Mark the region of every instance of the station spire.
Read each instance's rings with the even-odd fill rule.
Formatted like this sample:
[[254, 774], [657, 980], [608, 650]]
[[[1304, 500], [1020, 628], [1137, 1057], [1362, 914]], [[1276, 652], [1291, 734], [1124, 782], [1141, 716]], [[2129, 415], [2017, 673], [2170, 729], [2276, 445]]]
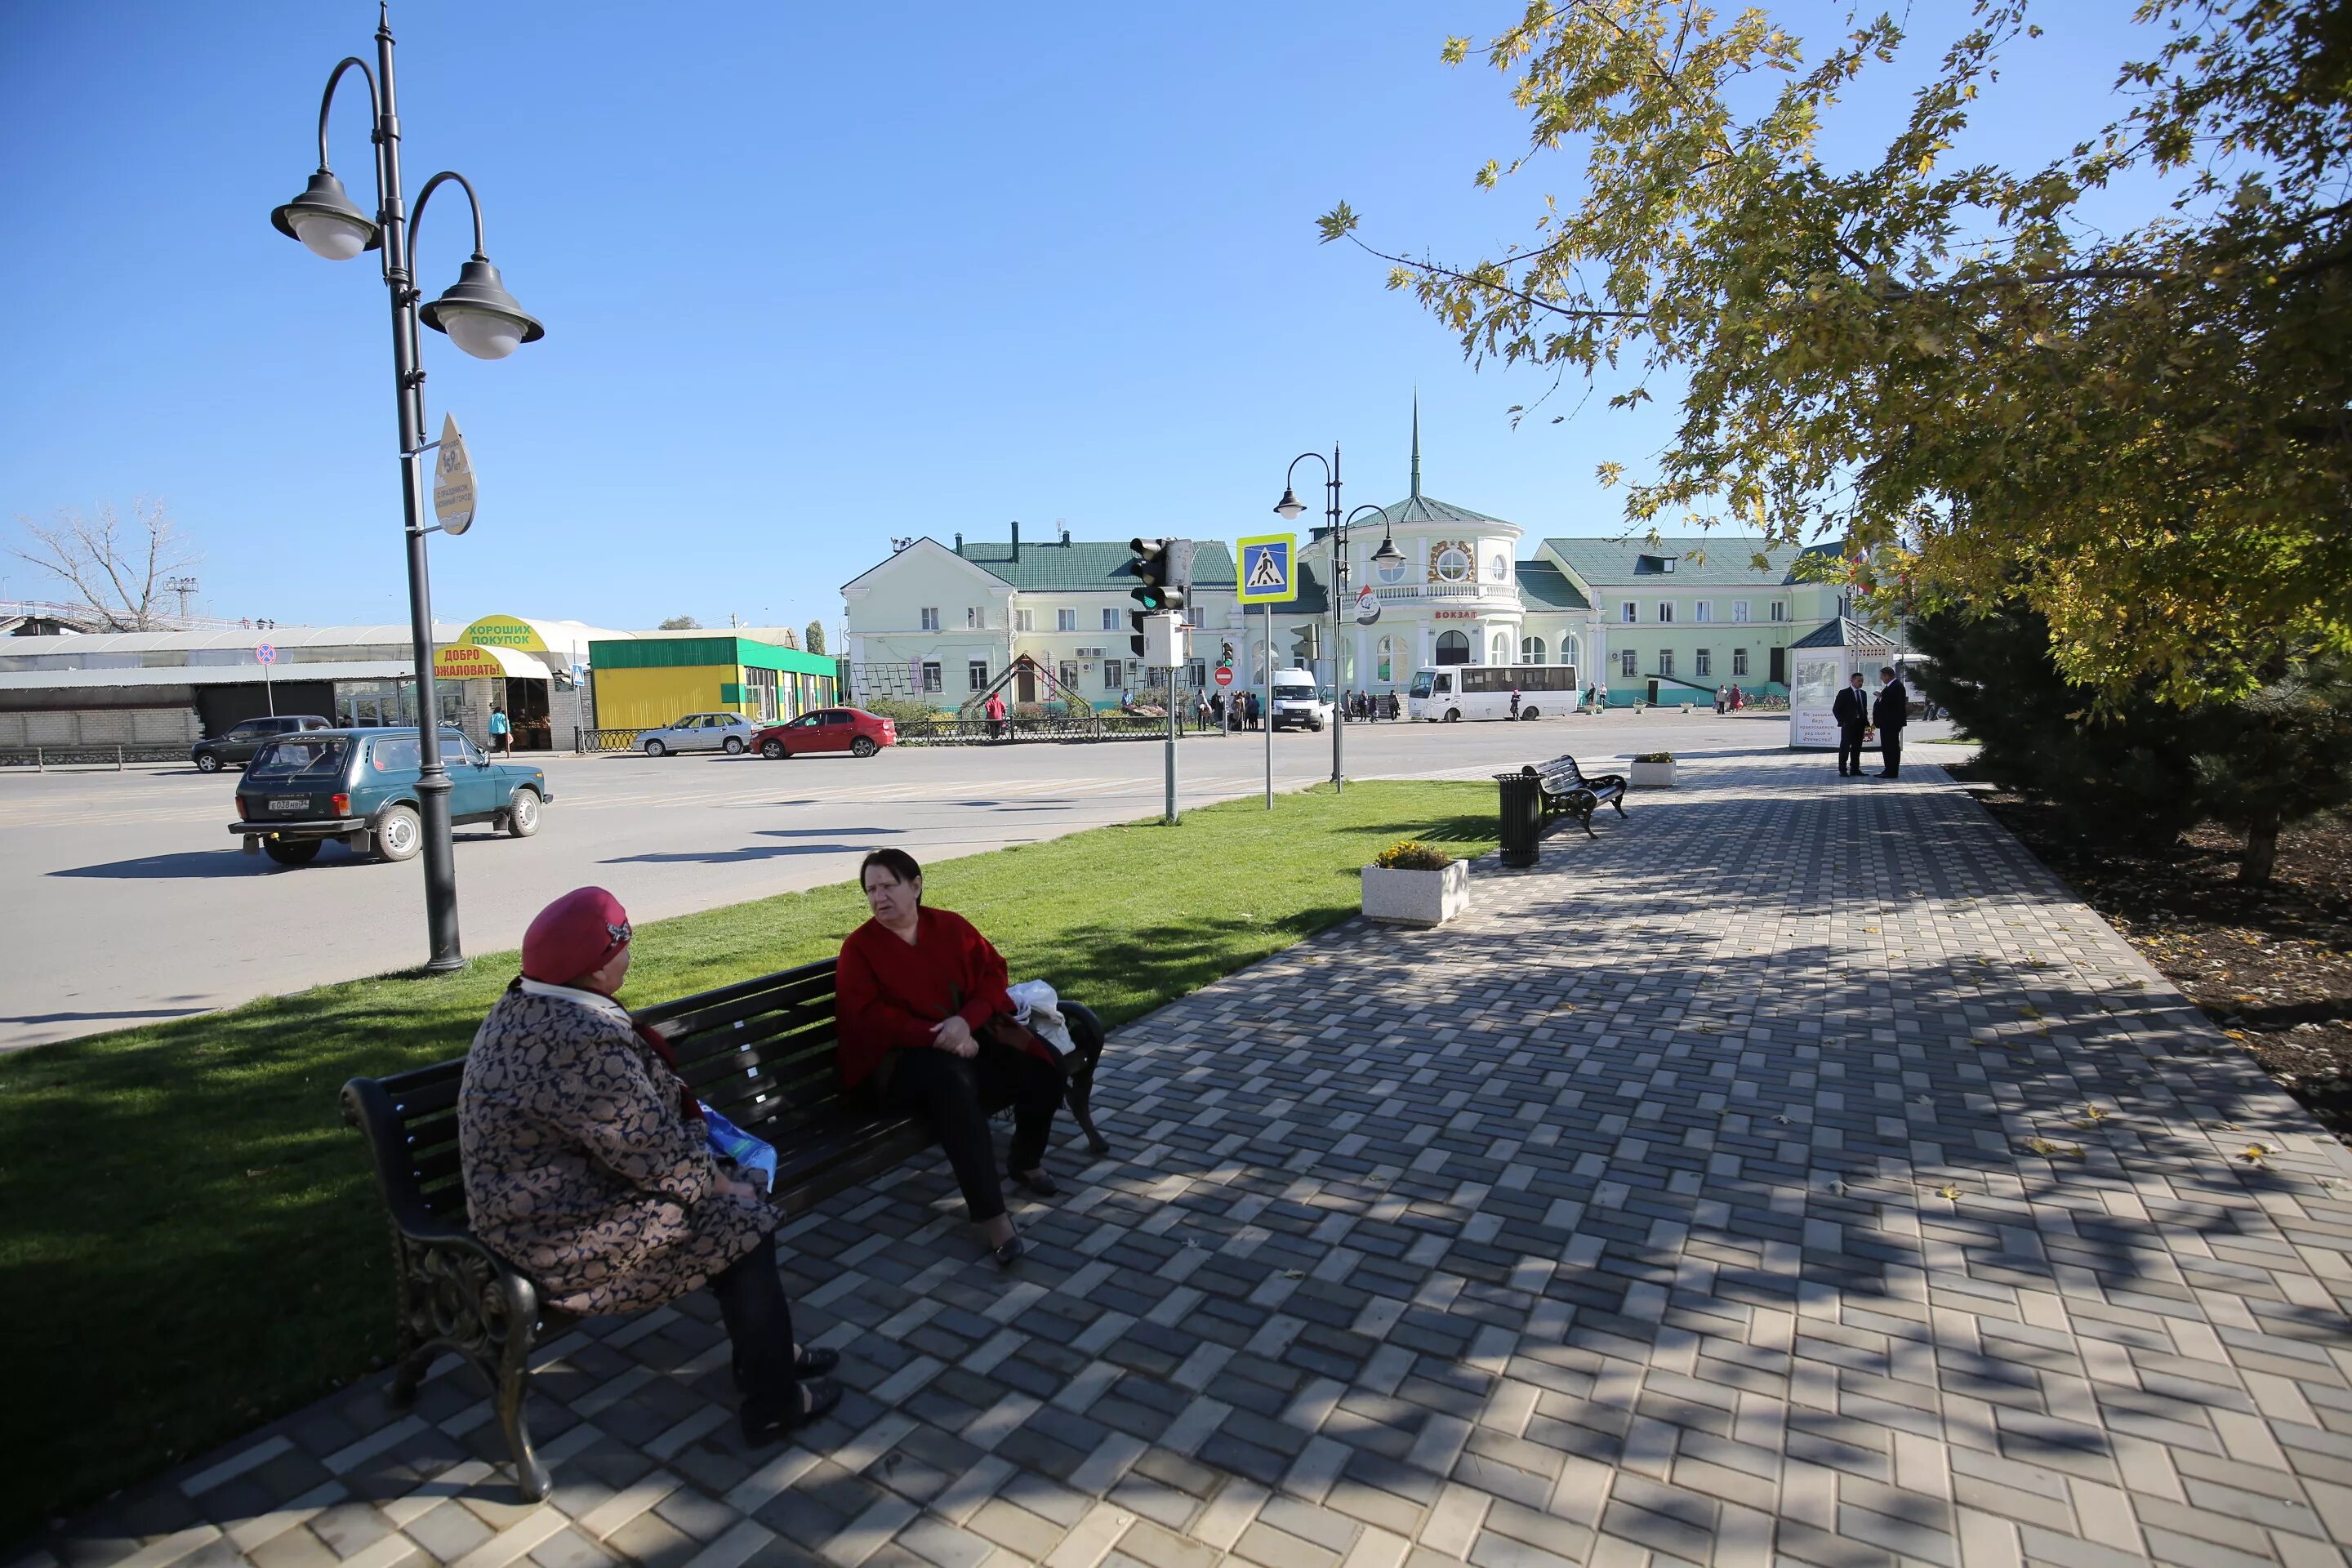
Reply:
[[1421, 455], [1419, 438], [1417, 387], [1412, 399], [1412, 441], [1410, 496], [1418, 499], [1422, 493], [1421, 468]]

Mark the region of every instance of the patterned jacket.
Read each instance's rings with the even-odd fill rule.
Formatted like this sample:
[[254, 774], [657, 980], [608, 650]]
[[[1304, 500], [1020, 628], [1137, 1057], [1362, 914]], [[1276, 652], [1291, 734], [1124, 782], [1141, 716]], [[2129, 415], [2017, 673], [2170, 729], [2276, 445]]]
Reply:
[[470, 1226], [485, 1244], [537, 1283], [549, 1305], [575, 1315], [639, 1312], [688, 1293], [751, 1251], [780, 1221], [765, 1200], [719, 1192], [701, 1126], [683, 1121], [675, 1078], [617, 1015], [570, 1000], [511, 989], [489, 1010], [467, 1058], [458, 1103], [460, 1158]]

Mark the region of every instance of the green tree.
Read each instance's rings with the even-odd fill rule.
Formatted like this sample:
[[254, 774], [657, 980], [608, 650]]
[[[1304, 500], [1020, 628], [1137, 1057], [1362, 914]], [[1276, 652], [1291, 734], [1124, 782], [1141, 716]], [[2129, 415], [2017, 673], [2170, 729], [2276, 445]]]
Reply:
[[701, 629], [701, 624], [697, 618], [689, 615], [682, 615], [669, 617], [659, 623], [658, 630], [675, 630]]
[[820, 620], [813, 619], [806, 627], [803, 645], [805, 651], [816, 655], [824, 654], [826, 647], [824, 629]]
[[[1892, 16], [1860, 22], [1815, 60], [1761, 9], [1723, 17], [1702, 0], [1531, 0], [1520, 21], [1480, 49], [1530, 118], [1530, 149], [1476, 174], [1490, 188], [1576, 148], [1581, 186], [1541, 200], [1528, 241], [1460, 265], [1372, 250], [1459, 340], [1467, 357], [1610, 380], [1615, 406], [1647, 401], [1653, 382], [1681, 389], [1680, 425], [1654, 472], [1631, 484], [1618, 464], [1601, 466], [1637, 529], [1687, 517], [1789, 539], [1840, 536], [1863, 558], [1864, 586], [1897, 587], [1928, 605], [2020, 595], [2047, 620], [2059, 666], [2105, 700], [2125, 700], [2146, 681], [2172, 702], [2244, 695], [2279, 680], [2292, 657], [2352, 648], [2352, 212], [2345, 180], [2352, 128], [2352, 0], [2142, 0], [2147, 58], [2118, 68], [2116, 117], [2105, 133], [2014, 169], [1960, 158], [1956, 150], [2004, 54], [2036, 37], [2023, 0], [1979, 0], [1882, 151], [1844, 170], [1821, 160], [1823, 132], [1859, 79], [1916, 46]], [[2164, 193], [2148, 220], [2112, 234], [2081, 210], [2085, 200], [2133, 171]], [[1325, 240], [1358, 239], [1359, 216], [1343, 203], [1319, 220]], [[1474, 48], [1456, 37], [1444, 58], [1459, 64]]]

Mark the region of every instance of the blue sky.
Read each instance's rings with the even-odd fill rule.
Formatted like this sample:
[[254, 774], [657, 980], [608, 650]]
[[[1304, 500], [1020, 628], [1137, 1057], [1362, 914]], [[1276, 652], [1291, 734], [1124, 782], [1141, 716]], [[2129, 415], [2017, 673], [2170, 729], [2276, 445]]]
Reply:
[[[1516, 14], [1510, 4], [826, 8], [798, 5], [468, 5], [415, 0], [394, 6], [409, 195], [443, 166], [466, 172], [484, 195], [490, 255], [549, 337], [490, 364], [427, 332], [429, 422], [457, 414], [483, 489], [476, 530], [433, 545], [436, 615], [454, 621], [497, 610], [637, 627], [682, 612], [712, 623], [838, 621], [838, 586], [882, 557], [893, 534], [1003, 536], [1007, 520], [1098, 538], [1259, 532], [1295, 452], [1341, 444], [1350, 506], [1403, 493], [1410, 398], [1420, 388], [1428, 489], [1542, 533], [1613, 531], [1618, 504], [1591, 479], [1603, 457], [1642, 467], [1667, 417], [1602, 413], [1512, 430], [1505, 411], [1544, 390], [1537, 374], [1477, 372], [1361, 252], [1317, 244], [1312, 218], [1344, 196], [1381, 244], [1464, 258], [1526, 234], [1542, 189], [1571, 193], [1568, 161], [1482, 194], [1468, 175], [1525, 136], [1496, 74], [1437, 62], [1447, 32], [1484, 35]], [[404, 619], [386, 302], [373, 260], [320, 262], [268, 226], [313, 167], [317, 93], [341, 54], [373, 54], [373, 0], [202, 7], [97, 0], [0, 9], [0, 298], [1, 520], [160, 495], [202, 552], [203, 609], [296, 623]], [[2067, 0], [1985, 107], [1980, 153], [2038, 153], [2103, 121], [2114, 63], [2135, 39], [2126, 0]], [[428, 297], [450, 283], [468, 247], [462, 203], [443, 193], [423, 228], [418, 273]], [[337, 103], [331, 150], [355, 199], [373, 207], [363, 95], [353, 77]], [[1966, 7], [1947, 0], [1914, 8], [1922, 43], [1939, 48]], [[55, 597], [59, 585], [7, 559], [0, 597]], [[1834, 30], [1842, 5], [1777, 6], [1801, 32]], [[1900, 97], [1883, 90], [1858, 104], [1860, 125], [1883, 124]]]

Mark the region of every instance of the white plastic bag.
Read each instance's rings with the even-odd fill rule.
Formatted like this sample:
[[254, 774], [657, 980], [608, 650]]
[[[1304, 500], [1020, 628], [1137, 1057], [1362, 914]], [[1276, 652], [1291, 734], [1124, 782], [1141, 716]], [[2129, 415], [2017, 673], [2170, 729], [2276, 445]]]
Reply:
[[1015, 1005], [1015, 1018], [1064, 1057], [1076, 1053], [1076, 1043], [1058, 1007], [1057, 994], [1049, 984], [1040, 981], [1028, 981], [1008, 986], [1008, 994]]

